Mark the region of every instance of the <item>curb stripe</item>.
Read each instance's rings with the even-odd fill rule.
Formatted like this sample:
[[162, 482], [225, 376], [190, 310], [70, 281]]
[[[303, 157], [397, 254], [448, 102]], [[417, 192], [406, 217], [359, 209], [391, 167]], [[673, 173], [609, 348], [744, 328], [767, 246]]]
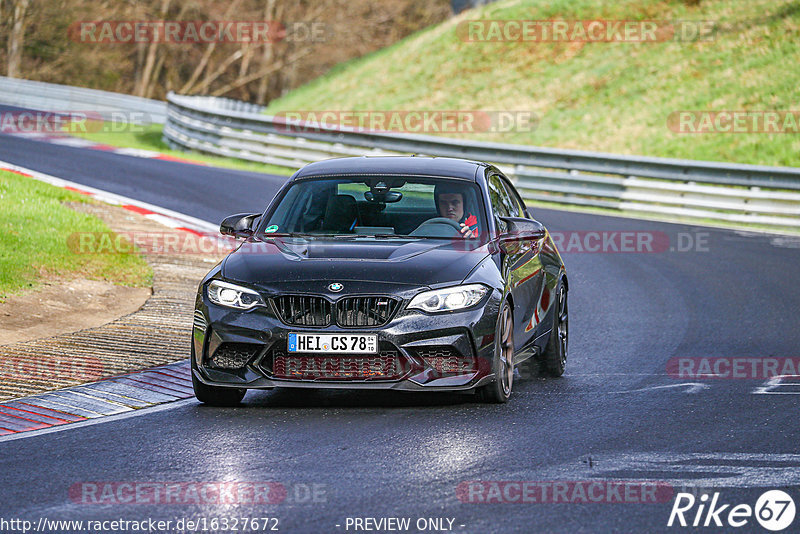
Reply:
[[79, 189], [74, 187], [69, 186], [65, 186], [64, 189], [84, 195], [91, 196], [91, 193]]
[[[52, 417], [63, 420], [68, 423], [86, 420], [85, 417], [54, 410], [40, 406], [37, 406], [18, 401], [10, 401], [0, 405], [4, 407], [23, 410], [43, 415], [48, 415], [48, 413], [58, 414]], [[16, 403], [24, 407], [25, 408], [15, 408]]]
[[127, 210], [143, 215], [149, 215], [154, 214], [154, 212], [148, 209], [143, 208], [133, 205], [122, 205], [121, 207]]
[[0, 436], [12, 435], [96, 419], [124, 414], [166, 403], [170, 403], [193, 397], [188, 359], [180, 362], [160, 366], [146, 370], [108, 378], [100, 381], [0, 403]]
[[57, 425], [67, 423], [67, 420], [61, 420], [42, 415], [29, 412], [25, 412], [20, 410], [16, 410], [12, 408], [3, 407], [0, 411], [0, 414], [13, 415], [12, 411], [17, 411], [26, 414], [25, 417], [27, 419], [49, 424], [52, 425]]
[[161, 381], [155, 380], [150, 377], [144, 377], [140, 378], [129, 378], [130, 380], [158, 388], [167, 392], [170, 394], [178, 393], [178, 394], [182, 395], [187, 391], [182, 391], [179, 386], [170, 383], [165, 381]]
[[65, 419], [59, 419], [59, 418], [34, 412], [30, 412], [26, 410], [21, 410], [18, 408], [13, 408], [10, 406], [1, 406], [0, 413], [6, 413], [9, 415], [14, 415], [14, 412], [24, 413], [26, 418], [31, 419], [35, 419], [37, 418], [44, 423], [48, 423], [51, 421], [56, 421], [50, 424], [59, 425], [65, 423], [69, 423], [69, 421]]
[[[185, 380], [167, 373], [159, 372], [161, 371], [157, 371], [153, 374], [159, 376], [153, 377], [164, 382], [177, 385], [183, 387], [181, 388], [186, 388]], [[166, 378], [160, 378], [164, 376]]]
[[45, 428], [52, 425], [31, 425], [27, 424], [24, 420], [20, 419], [16, 419], [12, 417], [0, 415], [0, 424], [2, 424], [4, 428], [16, 432]]
[[176, 227], [177, 230], [180, 230], [191, 233], [197, 236], [201, 237], [205, 237], [207, 234], [188, 228], [182, 227]]
[[175, 369], [171, 369], [163, 368], [156, 372], [162, 374], [167, 375], [180, 380], [183, 380], [187, 378], [191, 378], [191, 372], [183, 373], [182, 371]]
[[137, 381], [131, 378], [125, 377], [120, 382], [136, 387], [160, 394], [161, 395], [172, 397], [172, 400], [177, 400], [181, 398], [178, 392], [150, 384], [146, 382]]

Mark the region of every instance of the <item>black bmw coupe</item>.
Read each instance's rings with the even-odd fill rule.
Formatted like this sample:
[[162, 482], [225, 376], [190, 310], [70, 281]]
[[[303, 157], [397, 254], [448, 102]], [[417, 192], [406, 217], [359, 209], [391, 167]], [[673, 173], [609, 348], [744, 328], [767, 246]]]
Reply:
[[242, 401], [247, 389], [308, 388], [388, 389], [412, 391], [477, 391], [486, 402], [506, 402], [512, 391], [515, 367], [540, 369], [552, 377], [564, 374], [568, 341], [568, 283], [564, 264], [546, 228], [532, 217], [517, 191], [497, 167], [485, 163], [455, 159], [420, 157], [362, 157], [337, 159], [309, 164], [293, 175], [262, 214], [238, 214], [223, 220], [221, 232], [244, 241], [205, 276], [198, 288], [194, 318], [191, 366], [196, 398], [211, 405], [235, 405]]

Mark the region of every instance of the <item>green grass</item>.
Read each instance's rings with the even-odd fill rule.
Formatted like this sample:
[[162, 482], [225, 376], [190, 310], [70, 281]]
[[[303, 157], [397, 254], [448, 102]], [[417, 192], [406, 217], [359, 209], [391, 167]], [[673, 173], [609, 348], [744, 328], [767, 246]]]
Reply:
[[[771, 165], [800, 166], [800, 134], [678, 134], [666, 126], [670, 113], [681, 110], [797, 110], [800, 77], [800, 5], [794, 0], [701, 0], [697, 3], [678, 0], [505, 0], [470, 11], [370, 55], [337, 66], [326, 75], [270, 103], [266, 112], [338, 110], [477, 110], [534, 111], [541, 120], [533, 131], [492, 132], [445, 135], [472, 139], [617, 153]], [[717, 22], [713, 41], [704, 42], [614, 43], [466, 42], [456, 33], [458, 23], [470, 19], [517, 19], [708, 20]]]
[[138, 254], [80, 254], [70, 248], [68, 238], [77, 232], [110, 232], [109, 228], [97, 217], [75, 211], [64, 205], [63, 202], [88, 202], [84, 196], [6, 171], [0, 171], [0, 302], [13, 293], [35, 286], [42, 277], [61, 277], [73, 275], [91, 279], [104, 280], [117, 284], [135, 287], [149, 287], [152, 283], [152, 270]]
[[294, 170], [282, 167], [204, 154], [195, 151], [187, 152], [170, 149], [168, 145], [162, 141], [162, 126], [155, 124], [141, 127], [139, 132], [134, 130], [122, 132], [105, 131], [95, 122], [91, 128], [87, 127], [88, 132], [69, 132], [73, 135], [99, 143], [117, 147], [149, 150], [217, 167], [256, 172], [283, 175], [290, 175]]

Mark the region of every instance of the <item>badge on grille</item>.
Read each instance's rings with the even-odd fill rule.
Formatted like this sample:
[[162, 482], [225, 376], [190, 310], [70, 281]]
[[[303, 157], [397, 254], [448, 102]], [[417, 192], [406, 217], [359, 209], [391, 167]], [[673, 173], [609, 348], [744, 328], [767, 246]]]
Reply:
[[331, 283], [328, 287], [329, 290], [333, 292], [340, 292], [343, 288], [343, 284], [339, 283]]

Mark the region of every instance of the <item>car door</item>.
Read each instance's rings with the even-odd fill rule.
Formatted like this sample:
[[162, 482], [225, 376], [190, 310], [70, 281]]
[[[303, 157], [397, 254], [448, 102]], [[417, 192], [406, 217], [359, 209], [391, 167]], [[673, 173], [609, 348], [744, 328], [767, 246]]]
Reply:
[[[561, 261], [549, 236], [530, 241], [531, 253], [531, 267], [535, 266], [536, 275], [531, 279], [530, 294], [530, 319], [523, 327], [531, 333], [531, 341], [546, 333], [550, 325], [549, 322], [542, 325], [545, 316], [551, 309], [555, 300], [555, 291], [560, 273]], [[522, 217], [530, 219], [534, 218], [517, 191], [510, 182], [505, 179], [503, 181], [513, 202], [518, 208]]]
[[[517, 350], [522, 349], [532, 341], [535, 327], [539, 320], [531, 321], [536, 309], [531, 310], [540, 290], [541, 282], [541, 265], [538, 261], [538, 251], [530, 240], [522, 240], [507, 243], [501, 248], [501, 269], [507, 281], [514, 303], [514, 343]], [[499, 217], [526, 217], [520, 205], [512, 197], [505, 183], [505, 178], [499, 174], [491, 174], [487, 182], [490, 201], [498, 234], [503, 235], [507, 230], [506, 223]]]

